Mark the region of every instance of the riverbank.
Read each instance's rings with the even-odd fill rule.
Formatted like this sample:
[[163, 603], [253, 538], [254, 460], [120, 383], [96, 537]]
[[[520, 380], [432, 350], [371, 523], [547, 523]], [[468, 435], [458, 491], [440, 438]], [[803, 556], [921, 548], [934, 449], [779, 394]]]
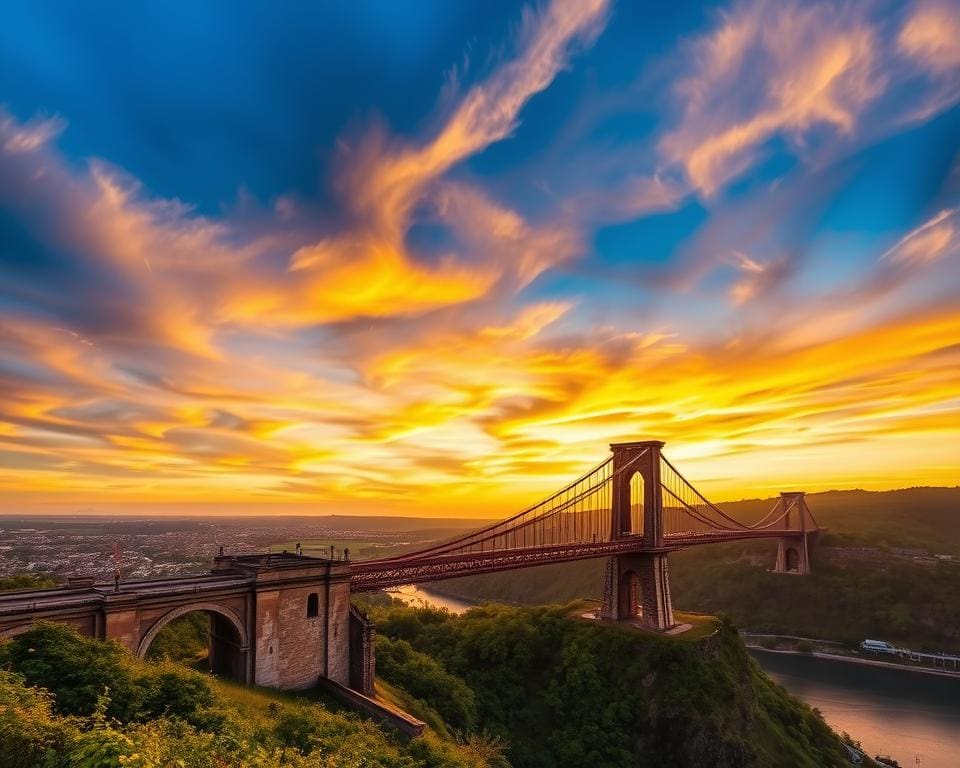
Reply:
[[753, 651], [765, 653], [797, 656], [843, 662], [853, 664], [914, 672], [960, 680], [960, 672], [955, 672], [948, 670], [944, 670], [865, 658], [858, 656], [828, 653], [819, 651], [808, 652], [791, 649], [776, 649], [766, 648], [761, 645], [745, 642], [746, 647]]

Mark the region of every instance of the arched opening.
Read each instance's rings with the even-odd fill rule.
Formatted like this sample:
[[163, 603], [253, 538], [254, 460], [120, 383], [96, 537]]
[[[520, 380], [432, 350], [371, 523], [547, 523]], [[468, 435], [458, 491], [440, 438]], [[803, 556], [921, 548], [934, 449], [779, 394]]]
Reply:
[[307, 618], [316, 618], [319, 614], [319, 597], [317, 593], [312, 593], [308, 596], [306, 614]]
[[624, 607], [626, 607], [626, 612], [621, 614], [622, 617], [637, 617], [641, 615], [641, 590], [639, 577], [636, 572], [629, 570], [621, 574], [620, 583], [620, 590], [619, 599], [622, 612]]
[[630, 480], [630, 528], [629, 532], [635, 535], [642, 535], [644, 531], [644, 480], [641, 473], [635, 472]]
[[788, 547], [785, 552], [785, 563], [787, 571], [794, 572], [799, 571], [800, 556], [798, 550], [793, 547]]
[[214, 604], [202, 603], [182, 607], [172, 610], [156, 621], [144, 635], [138, 648], [137, 657], [151, 659], [170, 659], [241, 682], [247, 682], [247, 663], [248, 643], [247, 634], [242, 622], [235, 612], [228, 608]]

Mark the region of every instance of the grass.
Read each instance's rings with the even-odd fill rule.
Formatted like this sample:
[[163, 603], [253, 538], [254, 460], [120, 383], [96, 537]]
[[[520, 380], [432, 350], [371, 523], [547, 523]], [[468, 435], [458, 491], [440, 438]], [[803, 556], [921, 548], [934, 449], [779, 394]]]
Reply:
[[[691, 628], [681, 633], [670, 635], [665, 635], [659, 632], [624, 623], [616, 625], [641, 633], [659, 637], [670, 638], [686, 642], [694, 642], [714, 634], [720, 627], [719, 619], [712, 615], [689, 612], [674, 611], [675, 621], [679, 624], [690, 624]], [[580, 618], [585, 612], [593, 610], [599, 607], [600, 601], [589, 599], [581, 599], [568, 604], [566, 608], [567, 615], [574, 618]]]
[[720, 628], [720, 622], [718, 618], [712, 615], [689, 612], [674, 611], [675, 620], [681, 623], [691, 624], [693, 628], [675, 637], [688, 641], [695, 641], [712, 635]]
[[295, 704], [301, 697], [297, 694], [264, 687], [246, 685], [224, 678], [211, 676], [208, 678], [221, 695], [240, 711], [247, 718], [260, 725], [265, 725], [273, 719], [269, 709], [271, 703], [284, 704]]

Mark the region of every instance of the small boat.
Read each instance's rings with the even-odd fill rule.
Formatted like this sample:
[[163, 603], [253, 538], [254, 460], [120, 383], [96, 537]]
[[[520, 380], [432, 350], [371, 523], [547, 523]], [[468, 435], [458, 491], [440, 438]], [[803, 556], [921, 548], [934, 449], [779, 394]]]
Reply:
[[899, 762], [893, 758], [889, 756], [885, 755], [877, 755], [875, 758], [876, 762], [883, 766], [887, 766], [890, 768], [901, 768]]

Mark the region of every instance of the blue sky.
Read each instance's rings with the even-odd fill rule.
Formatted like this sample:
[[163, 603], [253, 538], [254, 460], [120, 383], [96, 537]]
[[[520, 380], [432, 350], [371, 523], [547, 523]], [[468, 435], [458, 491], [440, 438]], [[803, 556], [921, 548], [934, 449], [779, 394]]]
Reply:
[[5, 3], [0, 12], [0, 483], [14, 510], [84, 503], [108, 507], [249, 504], [406, 512], [429, 493], [438, 510], [452, 496], [503, 509], [591, 462], [611, 438], [663, 438], [722, 496], [768, 493], [800, 472], [815, 487], [875, 487], [955, 480], [960, 451], [956, 359], [960, 278], [960, 6], [955, 2], [766, 2], [641, 4], [594, 1], [518, 3]]

